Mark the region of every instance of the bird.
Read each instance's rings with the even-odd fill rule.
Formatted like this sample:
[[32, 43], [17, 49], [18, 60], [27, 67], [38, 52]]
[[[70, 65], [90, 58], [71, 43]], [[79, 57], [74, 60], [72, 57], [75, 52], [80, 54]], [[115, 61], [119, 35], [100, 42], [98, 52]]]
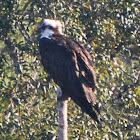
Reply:
[[95, 73], [93, 69], [93, 63], [90, 55], [86, 48], [83, 46], [77, 41], [73, 39], [66, 36], [63, 32], [63, 28], [62, 24], [59, 20], [51, 19], [43, 19], [40, 24], [39, 27], [40, 33], [39, 46], [39, 50], [41, 57], [41, 61], [45, 71], [47, 72], [54, 81], [60, 88], [62, 92], [62, 95], [69, 97], [80, 107], [82, 111], [86, 113], [95, 121], [99, 123], [98, 115], [100, 111], [99, 112], [98, 102], [97, 100], [94, 92], [96, 91], [97, 85]]

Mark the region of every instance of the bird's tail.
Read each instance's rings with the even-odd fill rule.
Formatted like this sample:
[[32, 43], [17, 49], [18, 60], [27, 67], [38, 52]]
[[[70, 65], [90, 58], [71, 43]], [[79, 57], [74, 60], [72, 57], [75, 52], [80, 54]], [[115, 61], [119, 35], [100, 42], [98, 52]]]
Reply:
[[[72, 99], [82, 110], [83, 111], [89, 115], [92, 119], [99, 123], [99, 121], [96, 113], [93, 109], [93, 105], [86, 100], [86, 97], [85, 99], [79, 98], [72, 98]], [[96, 104], [95, 106], [95, 109], [98, 108]]]

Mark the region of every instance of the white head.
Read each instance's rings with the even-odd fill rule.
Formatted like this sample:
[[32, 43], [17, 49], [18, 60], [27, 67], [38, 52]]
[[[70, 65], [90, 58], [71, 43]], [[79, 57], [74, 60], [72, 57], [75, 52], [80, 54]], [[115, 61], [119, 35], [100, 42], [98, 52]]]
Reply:
[[62, 25], [60, 21], [56, 20], [49, 19], [45, 19], [41, 22], [40, 26], [41, 32], [41, 38], [45, 38], [43, 37], [49, 38], [54, 34], [63, 34], [62, 31]]

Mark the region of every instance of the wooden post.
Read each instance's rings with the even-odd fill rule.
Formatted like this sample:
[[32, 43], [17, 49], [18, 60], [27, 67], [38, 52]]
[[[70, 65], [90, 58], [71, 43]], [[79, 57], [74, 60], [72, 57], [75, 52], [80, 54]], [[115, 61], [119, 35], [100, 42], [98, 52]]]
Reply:
[[59, 116], [57, 117], [59, 117], [58, 122], [59, 122], [58, 135], [58, 140], [66, 140], [68, 139], [67, 136], [68, 123], [67, 120], [67, 109], [68, 97], [67, 97], [63, 95], [62, 96], [62, 92], [60, 88], [57, 90], [58, 104], [58, 112]]

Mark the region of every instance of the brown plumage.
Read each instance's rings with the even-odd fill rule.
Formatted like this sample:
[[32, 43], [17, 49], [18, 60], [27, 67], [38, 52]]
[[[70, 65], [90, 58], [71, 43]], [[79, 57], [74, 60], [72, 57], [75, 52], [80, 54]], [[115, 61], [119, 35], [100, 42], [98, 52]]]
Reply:
[[43, 28], [42, 35], [41, 40], [40, 38], [39, 48], [42, 60], [42, 64], [43, 64], [45, 70], [48, 72], [55, 82], [61, 88], [62, 92], [62, 94], [64, 94], [71, 98], [77, 105], [81, 107], [81, 109], [89, 115], [95, 120], [98, 122], [97, 116], [93, 108], [93, 106], [98, 113], [99, 111], [96, 99], [94, 92], [96, 88], [96, 84], [95, 75], [93, 69], [93, 64], [90, 57], [89, 53], [77, 42], [72, 40], [72, 39], [66, 37], [62, 34], [55, 32], [56, 30], [55, 25], [54, 27], [52, 23], [43, 22], [41, 26], [45, 26], [48, 31], [48, 32], [52, 31], [54, 32], [46, 34], [46, 30], [44, 35], [43, 33], [45, 28]]

